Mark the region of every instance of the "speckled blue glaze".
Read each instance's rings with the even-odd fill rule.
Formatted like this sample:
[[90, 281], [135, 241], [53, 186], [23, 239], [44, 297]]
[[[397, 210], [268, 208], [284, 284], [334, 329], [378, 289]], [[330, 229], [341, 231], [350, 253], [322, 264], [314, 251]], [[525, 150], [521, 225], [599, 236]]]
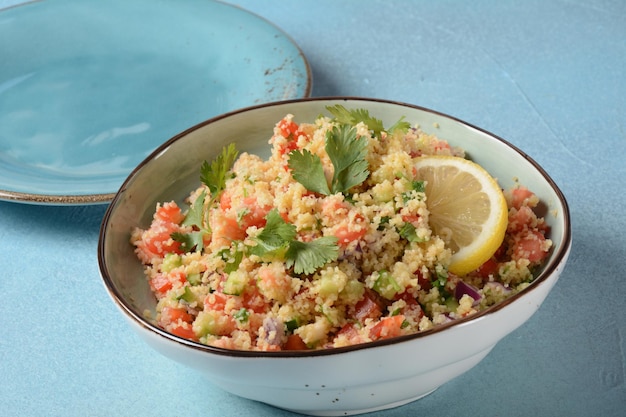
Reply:
[[203, 120], [238, 108], [269, 101], [308, 96], [310, 91], [310, 76], [307, 62], [298, 47], [279, 29], [258, 16], [224, 3], [202, 0], [112, 0], [104, 2], [77, 0], [45, 0], [7, 9], [0, 13], [0, 182], [0, 197], [31, 202], [69, 203], [108, 199], [134, 167], [161, 143], [183, 130]]

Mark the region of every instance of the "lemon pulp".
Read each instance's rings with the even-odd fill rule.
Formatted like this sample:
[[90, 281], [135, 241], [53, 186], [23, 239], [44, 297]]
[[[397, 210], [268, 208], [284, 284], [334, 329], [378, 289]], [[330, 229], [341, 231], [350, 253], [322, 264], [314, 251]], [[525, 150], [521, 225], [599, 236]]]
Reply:
[[508, 210], [505, 198], [496, 180], [478, 164], [463, 158], [450, 156], [424, 156], [416, 159], [415, 164], [418, 179], [425, 181], [425, 189], [427, 206], [430, 212], [429, 223], [434, 233], [443, 239], [452, 252], [452, 256], [449, 271], [458, 275], [464, 275], [479, 267], [490, 258], [502, 244], [508, 223]]

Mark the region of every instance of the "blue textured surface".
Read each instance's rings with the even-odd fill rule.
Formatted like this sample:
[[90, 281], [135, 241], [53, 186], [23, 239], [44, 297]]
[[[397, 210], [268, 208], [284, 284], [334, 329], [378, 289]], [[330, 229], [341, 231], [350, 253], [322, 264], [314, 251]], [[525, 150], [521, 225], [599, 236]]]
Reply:
[[[571, 207], [574, 240], [570, 261], [555, 289], [530, 321], [499, 343], [489, 356], [475, 368], [420, 401], [373, 415], [380, 416], [430, 415], [435, 416], [481, 415], [486, 416], [619, 416], [625, 413], [626, 276], [624, 270], [626, 256], [624, 179], [626, 175], [626, 1], [610, 1], [414, 1], [276, 1], [242, 0], [233, 2], [268, 19], [289, 34], [302, 49], [313, 69], [313, 96], [338, 95], [368, 96], [409, 102], [442, 111], [489, 130], [515, 144], [543, 165], [563, 190]], [[53, 207], [1, 202], [0, 207], [0, 315], [3, 329], [0, 337], [1, 413], [8, 416], [290, 416], [294, 414], [235, 397], [207, 384], [201, 376], [159, 356], [133, 335], [101, 285], [96, 262], [97, 234], [105, 206]], [[426, 360], [432, 352], [416, 352], [412, 360]]]

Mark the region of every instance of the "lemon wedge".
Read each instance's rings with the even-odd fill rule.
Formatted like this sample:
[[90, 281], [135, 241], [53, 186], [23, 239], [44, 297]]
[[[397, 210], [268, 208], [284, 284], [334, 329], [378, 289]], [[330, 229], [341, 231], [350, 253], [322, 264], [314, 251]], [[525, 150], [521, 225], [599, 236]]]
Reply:
[[444, 240], [453, 253], [448, 271], [458, 275], [464, 275], [478, 268], [491, 257], [500, 246], [503, 241], [508, 221], [508, 209], [502, 190], [496, 181], [487, 171], [477, 164], [461, 157], [445, 156], [425, 156], [415, 159], [415, 166], [418, 180], [424, 180], [427, 206], [430, 212], [429, 222], [433, 232]]

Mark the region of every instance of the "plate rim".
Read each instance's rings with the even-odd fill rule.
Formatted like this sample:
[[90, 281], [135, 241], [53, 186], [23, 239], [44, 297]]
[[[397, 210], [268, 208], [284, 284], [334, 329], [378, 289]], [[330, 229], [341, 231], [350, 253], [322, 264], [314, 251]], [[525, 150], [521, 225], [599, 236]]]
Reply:
[[[0, 201], [47, 205], [85, 205], [110, 203], [120, 187], [109, 192], [99, 193], [90, 193], [80, 192], [76, 194], [54, 194], [42, 193], [13, 189], [0, 188]], [[299, 44], [286, 32], [279, 26], [263, 16], [237, 5], [218, 0], [207, 0], [207, 1], [234, 9], [241, 13], [245, 13], [271, 27], [296, 49], [297, 53], [293, 57], [299, 59], [304, 68], [305, 84], [301, 94], [294, 94], [290, 97], [278, 101], [311, 97], [312, 89], [312, 72], [310, 63]], [[21, 3], [10, 5], [6, 7], [0, 7], [0, 14], [17, 8], [46, 2], [46, 0], [26, 0]], [[120, 177], [120, 186], [135, 167]], [[242, 108], [262, 104], [257, 102], [243, 106]], [[229, 113], [239, 109], [235, 108], [225, 111]], [[209, 118], [220, 116], [217, 114]], [[169, 141], [169, 137], [163, 141]], [[186, 130], [188, 126], [182, 129]]]

